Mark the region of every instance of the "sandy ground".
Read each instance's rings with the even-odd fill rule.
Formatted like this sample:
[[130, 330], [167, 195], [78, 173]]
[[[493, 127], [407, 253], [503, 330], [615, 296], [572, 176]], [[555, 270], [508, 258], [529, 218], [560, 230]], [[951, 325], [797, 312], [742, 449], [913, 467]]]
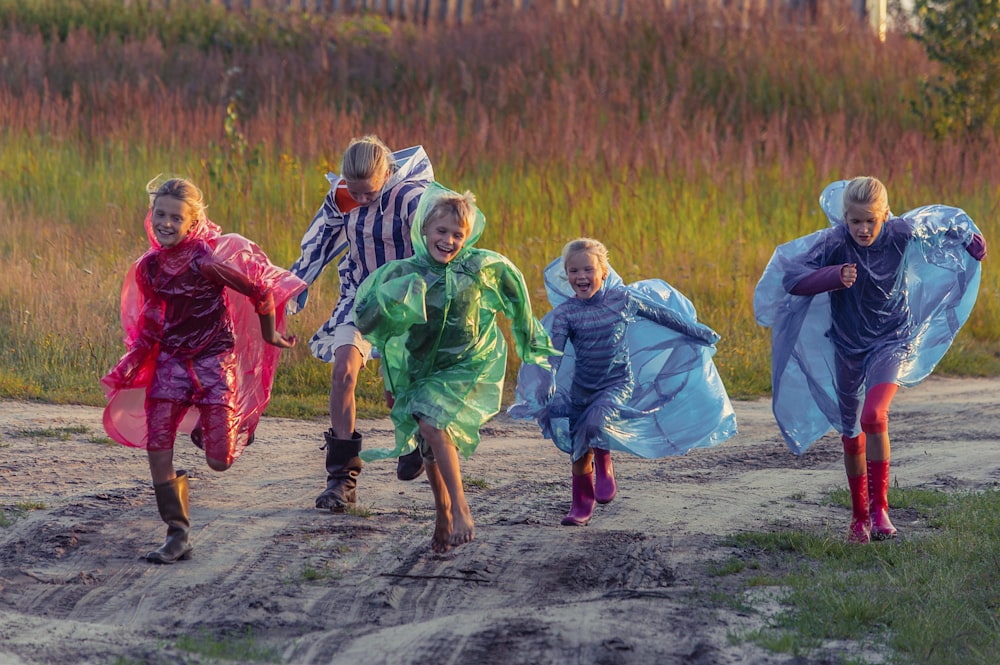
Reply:
[[[395, 479], [395, 461], [371, 463], [360, 477], [360, 515], [335, 515], [312, 508], [324, 482], [321, 422], [264, 418], [256, 442], [229, 472], [213, 473], [192, 445], [178, 445], [177, 467], [190, 469], [193, 559], [170, 566], [151, 565], [139, 557], [162, 541], [165, 529], [157, 514], [144, 453], [106, 442], [98, 408], [0, 402], [0, 505], [11, 523], [0, 531], [0, 664], [209, 663], [176, 645], [180, 636], [252, 635], [258, 646], [274, 647], [283, 663], [583, 663], [588, 664], [649, 663], [833, 663], [851, 651], [851, 645], [833, 644], [806, 657], [779, 655], [730, 637], [767, 624], [767, 608], [738, 611], [718, 600], [718, 579], [707, 568], [732, 554], [718, 538], [739, 531], [797, 528], [845, 532], [849, 512], [824, 500], [829, 491], [844, 485], [839, 439], [830, 434], [799, 459], [787, 451], [771, 418], [769, 401], [735, 403], [741, 434], [722, 446], [660, 461], [616, 456], [620, 495], [582, 529], [558, 524], [570, 505], [569, 463], [532, 425], [500, 416], [485, 429], [482, 446], [462, 467], [477, 528], [477, 540], [441, 556], [430, 552], [433, 502], [425, 477], [406, 484]], [[1000, 484], [1000, 380], [931, 379], [915, 389], [902, 390], [892, 406], [893, 482], [904, 488], [970, 489]], [[389, 420], [359, 422], [369, 445], [386, 445], [391, 437]], [[920, 534], [920, 519], [901, 510], [892, 514], [903, 538]]]

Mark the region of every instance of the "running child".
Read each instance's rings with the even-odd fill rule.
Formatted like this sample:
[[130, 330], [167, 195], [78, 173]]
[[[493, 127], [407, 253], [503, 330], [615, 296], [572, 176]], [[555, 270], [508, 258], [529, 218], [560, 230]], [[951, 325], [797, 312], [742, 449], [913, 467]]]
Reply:
[[357, 326], [382, 353], [386, 383], [396, 399], [390, 412], [395, 428], [395, 448], [362, 451], [364, 459], [380, 459], [420, 450], [435, 499], [436, 521], [431, 549], [438, 554], [474, 539], [475, 525], [464, 495], [459, 456], [469, 457], [480, 443], [479, 428], [500, 410], [508, 349], [496, 317], [503, 313], [511, 322], [516, 351], [523, 361], [548, 367], [549, 357], [556, 353], [540, 323], [533, 316], [523, 276], [509, 260], [498, 253], [473, 247], [485, 229], [485, 220], [470, 192], [460, 195], [434, 183], [423, 193], [412, 230], [413, 257], [378, 268], [360, 287], [353, 312]]
[[[332, 365], [329, 405], [330, 427], [324, 434], [326, 454], [327, 487], [316, 499], [316, 508], [340, 513], [355, 504], [357, 479], [364, 465], [360, 456], [364, 436], [355, 431], [356, 415], [355, 391], [359, 373], [372, 356], [372, 346], [357, 329], [351, 312], [358, 287], [370, 273], [388, 261], [409, 257], [413, 253], [410, 236], [412, 221], [423, 191], [434, 177], [429, 158], [422, 147], [416, 146], [393, 153], [377, 136], [369, 135], [352, 141], [343, 155], [340, 175], [328, 174], [330, 190], [301, 241], [301, 255], [289, 270], [311, 285], [329, 263], [338, 257], [339, 298], [330, 318], [309, 341], [314, 357]], [[423, 473], [423, 463], [417, 453], [399, 458], [396, 477], [410, 481]], [[288, 310], [294, 314], [306, 305], [307, 292], [303, 292]]]
[[[146, 555], [149, 561], [168, 564], [191, 556], [187, 471], [173, 469], [173, 452], [177, 431], [190, 432], [205, 452], [207, 465], [216, 472], [228, 469], [253, 440], [255, 428], [268, 402], [280, 350], [295, 345], [295, 337], [284, 337], [283, 309], [287, 301], [306, 286], [300, 279], [272, 265], [258, 246], [238, 234], [220, 235], [220, 229], [207, 218], [202, 192], [187, 179], [173, 178], [160, 182], [156, 178], [146, 186], [151, 206], [144, 223], [151, 247], [130, 269], [122, 291], [122, 315], [128, 351], [102, 382], [109, 399], [103, 422], [110, 437], [124, 445], [146, 449], [159, 513], [168, 528], [164, 545]], [[192, 406], [196, 412], [185, 418]]]
[[832, 428], [840, 432], [853, 510], [847, 539], [855, 544], [893, 537], [897, 531], [888, 516], [890, 450], [888, 420], [890, 404], [899, 386], [913, 386], [926, 378], [946, 352], [971, 311], [977, 295], [981, 261], [986, 255], [986, 242], [964, 210], [941, 205], [922, 206], [899, 217], [891, 216], [885, 185], [873, 176], [831, 183], [821, 194], [820, 203], [832, 226], [777, 247], [755, 291], [755, 314], [759, 324], [772, 328], [773, 412], [787, 444], [798, 455]]
[[589, 523], [596, 503], [611, 503], [617, 490], [610, 450], [623, 450], [646, 459], [681, 454], [692, 448], [719, 444], [736, 433], [735, 413], [711, 358], [720, 335], [698, 321], [693, 305], [682, 295], [662, 280], [648, 280], [625, 286], [609, 265], [607, 248], [599, 241], [581, 237], [566, 244], [561, 255], [546, 268], [545, 281], [554, 309], [542, 320], [556, 348], [566, 354], [552, 359], [557, 391], [548, 389], [551, 379], [535, 368], [523, 367], [519, 375], [516, 403], [508, 410], [513, 417], [536, 419], [545, 435], [572, 458], [572, 506], [561, 524], [581, 526]]

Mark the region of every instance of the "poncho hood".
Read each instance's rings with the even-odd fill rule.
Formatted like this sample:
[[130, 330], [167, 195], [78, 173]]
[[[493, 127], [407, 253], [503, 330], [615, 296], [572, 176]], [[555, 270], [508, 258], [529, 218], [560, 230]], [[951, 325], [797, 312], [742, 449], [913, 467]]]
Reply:
[[[431, 257], [423, 230], [424, 221], [430, 211], [438, 201], [445, 197], [458, 196], [457, 192], [451, 190], [433, 181], [422, 194], [415, 216], [415, 220], [411, 227], [411, 240], [415, 256], [422, 262], [432, 267], [443, 265]], [[485, 230], [485, 216], [478, 207], [474, 205], [474, 218], [473, 225], [470, 235], [462, 249], [451, 262], [460, 261], [468, 255]]]

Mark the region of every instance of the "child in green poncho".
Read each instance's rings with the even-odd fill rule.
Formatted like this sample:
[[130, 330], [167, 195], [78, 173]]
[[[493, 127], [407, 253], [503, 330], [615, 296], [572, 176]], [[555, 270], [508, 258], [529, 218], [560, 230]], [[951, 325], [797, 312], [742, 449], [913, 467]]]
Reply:
[[510, 318], [517, 353], [523, 361], [548, 367], [549, 357], [557, 353], [540, 322], [533, 316], [523, 276], [509, 260], [498, 253], [473, 247], [484, 231], [485, 221], [471, 193], [458, 194], [432, 183], [421, 198], [411, 233], [415, 256], [383, 265], [363, 281], [356, 298], [353, 316], [359, 329], [381, 352], [388, 388], [395, 396], [391, 414], [396, 430], [396, 449], [369, 449], [362, 452], [363, 460], [391, 458], [420, 448], [435, 499], [436, 523], [431, 548], [439, 554], [474, 539], [474, 523], [464, 496], [458, 453], [468, 459], [479, 443], [479, 428], [500, 410], [507, 355], [506, 343], [496, 320], [499, 312]]

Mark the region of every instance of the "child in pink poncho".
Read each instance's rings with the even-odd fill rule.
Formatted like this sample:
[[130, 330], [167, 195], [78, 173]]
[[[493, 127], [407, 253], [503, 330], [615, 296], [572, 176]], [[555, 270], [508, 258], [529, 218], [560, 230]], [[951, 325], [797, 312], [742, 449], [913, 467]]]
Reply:
[[[219, 472], [228, 469], [249, 443], [268, 400], [280, 349], [294, 346], [296, 339], [282, 335], [284, 303], [304, 288], [306, 283], [271, 264], [257, 245], [237, 234], [220, 235], [220, 228], [207, 219], [201, 191], [189, 181], [177, 178], [147, 185], [151, 207], [144, 224], [152, 247], [131, 267], [122, 291], [122, 316], [128, 350], [113, 370], [101, 380], [109, 399], [104, 416], [105, 430], [120, 444], [147, 449], [159, 514], [168, 527], [165, 544], [145, 556], [148, 560], [165, 564], [190, 557], [187, 473], [173, 467], [173, 446], [178, 431], [187, 431], [204, 450], [209, 467]], [[193, 405], [197, 413], [184, 418]]]

